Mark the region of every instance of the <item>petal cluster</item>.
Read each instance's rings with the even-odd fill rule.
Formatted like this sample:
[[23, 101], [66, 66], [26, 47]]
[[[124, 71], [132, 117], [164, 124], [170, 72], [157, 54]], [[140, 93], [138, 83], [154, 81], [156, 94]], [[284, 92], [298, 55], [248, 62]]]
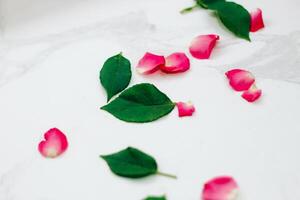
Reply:
[[39, 143], [38, 148], [39, 152], [45, 157], [50, 158], [54, 158], [60, 155], [65, 152], [68, 147], [68, 143], [67, 138], [63, 132], [56, 128], [53, 128], [49, 130], [44, 134], [44, 140]]
[[189, 50], [192, 56], [198, 59], [208, 59], [210, 56], [212, 51], [216, 44], [217, 40], [219, 40], [219, 36], [218, 35], [210, 34], [208, 35], [200, 35], [193, 39], [189, 48]]
[[186, 102], [177, 102], [176, 104], [178, 111], [178, 113], [179, 117], [192, 116], [195, 111], [195, 109], [194, 105], [190, 102], [184, 103]]
[[251, 17], [250, 31], [253, 32], [255, 32], [263, 28], [264, 28], [264, 23], [262, 14], [262, 10], [258, 8], [257, 9], [253, 11], [250, 13]]
[[138, 73], [143, 74], [150, 74], [160, 70], [165, 73], [181, 73], [187, 71], [190, 67], [190, 63], [189, 59], [186, 55], [185, 53], [180, 52], [176, 52], [166, 57], [159, 55], [154, 54], [147, 52], [139, 61], [137, 67], [137, 69]]
[[236, 182], [232, 177], [228, 176], [222, 176], [211, 179], [206, 183], [205, 184], [202, 193], [202, 200], [236, 200], [238, 196], [238, 186]]
[[[190, 61], [186, 54], [182, 52], [176, 52], [166, 57], [148, 52], [138, 61], [137, 68], [138, 73], [143, 74], [151, 74], [159, 70], [163, 71], [162, 72], [171, 74], [174, 73], [181, 73], [186, 71], [190, 69]], [[214, 47], [215, 47], [217, 40], [219, 40], [219, 36], [214, 34], [210, 34], [208, 35], [200, 35], [194, 38], [190, 45], [189, 50], [192, 56], [198, 59], [208, 59], [210, 56]]]
[[243, 98], [249, 102], [254, 102], [258, 99], [259, 99], [262, 93], [262, 90], [258, 89], [255, 84], [255, 78], [252, 74], [251, 72], [241, 69], [232, 69], [234, 70], [227, 71], [225, 74], [227, 77], [229, 81], [230, 86], [236, 91], [242, 91], [242, 98]]

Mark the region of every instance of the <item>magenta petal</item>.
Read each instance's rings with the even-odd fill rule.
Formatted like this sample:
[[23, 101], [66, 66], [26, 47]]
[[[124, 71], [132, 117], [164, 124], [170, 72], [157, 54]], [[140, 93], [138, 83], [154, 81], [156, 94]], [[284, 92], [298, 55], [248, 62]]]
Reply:
[[160, 65], [164, 65], [165, 64], [165, 60], [164, 56], [161, 56], [157, 55], [147, 52], [143, 57], [138, 63], [137, 67], [136, 68], [138, 72], [138, 73], [143, 74], [150, 74], [155, 72], [159, 69]]
[[163, 72], [168, 73], [179, 73], [187, 71], [190, 67], [190, 62], [188, 57], [187, 57], [185, 53], [184, 53], [177, 52], [170, 55], [165, 59], [166, 61], [165, 65], [161, 65], [160, 68]]
[[226, 176], [220, 176], [222, 177], [217, 177], [211, 180], [209, 180], [206, 184], [205, 182], [204, 188], [202, 194], [202, 200], [236, 200], [238, 195], [238, 186], [236, 182], [232, 177]]
[[243, 98], [249, 102], [251, 103], [254, 102], [261, 97], [262, 93], [262, 90], [257, 88], [255, 84], [253, 84], [249, 90], [243, 92], [242, 97]]
[[56, 128], [51, 128], [53, 129], [48, 130], [44, 135], [45, 140], [41, 141], [38, 146], [38, 149], [41, 154], [45, 157], [50, 158], [54, 158], [60, 155], [65, 152], [68, 146], [68, 142], [66, 137], [65, 134], [60, 131], [60, 130]]
[[253, 75], [249, 72], [245, 70], [239, 69], [232, 69], [234, 70], [227, 71], [225, 74], [229, 80], [229, 83], [234, 90], [239, 91], [243, 91], [248, 90], [255, 81], [255, 79]]
[[263, 28], [264, 28], [264, 23], [262, 14], [262, 10], [258, 8], [255, 11], [251, 12], [251, 23], [250, 30], [251, 32], [255, 32]]
[[185, 103], [183, 102], [180, 102], [176, 103], [178, 111], [178, 113], [179, 117], [192, 116], [195, 111], [195, 109], [194, 105], [190, 102]]
[[216, 44], [217, 40], [219, 40], [219, 36], [217, 35], [211, 34], [209, 35], [201, 35], [194, 38], [190, 46], [189, 50], [192, 56], [199, 59], [208, 59], [210, 56], [212, 51]]

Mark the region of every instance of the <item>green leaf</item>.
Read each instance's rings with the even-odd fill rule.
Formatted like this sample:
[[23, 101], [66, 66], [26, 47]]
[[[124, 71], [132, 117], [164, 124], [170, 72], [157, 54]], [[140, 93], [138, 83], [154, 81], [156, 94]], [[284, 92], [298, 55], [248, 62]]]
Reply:
[[131, 77], [132, 73], [131, 72], [131, 68], [130, 61], [124, 57], [123, 57], [121, 53], [119, 54], [114, 56], [107, 59], [104, 64], [100, 72], [100, 80], [102, 85], [105, 89], [107, 93], [107, 101], [109, 101], [112, 97], [125, 89], [129, 84]]
[[165, 196], [158, 197], [150, 196], [144, 199], [145, 200], [167, 200]]
[[110, 168], [112, 172], [119, 176], [131, 178], [139, 178], [155, 174], [167, 177], [176, 179], [177, 177], [173, 175], [165, 173], [159, 172], [157, 168], [158, 168], [157, 164], [154, 158], [151, 156], [137, 149], [132, 147], [129, 147], [125, 149], [116, 153], [115, 153], [108, 155], [101, 155], [100, 157], [104, 159], [106, 161]]
[[226, 27], [237, 36], [245, 39], [249, 41], [250, 41], [249, 33], [250, 29], [250, 24], [251, 18], [249, 13], [245, 8], [240, 5], [233, 2], [227, 2], [225, 3], [219, 2], [211, 5], [210, 4], [210, 9], [215, 9], [221, 21], [225, 26]]
[[197, 5], [205, 9], [209, 9], [215, 11], [220, 20], [224, 25], [224, 26], [237, 36], [245, 39], [249, 41], [250, 41], [250, 37], [249, 37], [251, 18], [249, 12], [242, 6], [236, 3], [232, 2], [227, 2], [224, 0], [196, 0]]
[[100, 109], [102, 109], [110, 113], [119, 119], [124, 121], [131, 122], [139, 122], [137, 123], [150, 122], [156, 120], [170, 113], [174, 109], [175, 105], [165, 94], [158, 90], [155, 86], [151, 84], [144, 83], [142, 84], [138, 84], [122, 92], [119, 96], [111, 102]]
[[101, 157], [106, 161], [110, 168], [112, 172], [118, 175], [123, 177], [134, 178], [138, 178], [143, 177], [157, 173], [157, 164], [154, 158], [139, 150], [131, 147], [128, 147], [128, 148], [119, 152], [110, 155], [102, 156]]

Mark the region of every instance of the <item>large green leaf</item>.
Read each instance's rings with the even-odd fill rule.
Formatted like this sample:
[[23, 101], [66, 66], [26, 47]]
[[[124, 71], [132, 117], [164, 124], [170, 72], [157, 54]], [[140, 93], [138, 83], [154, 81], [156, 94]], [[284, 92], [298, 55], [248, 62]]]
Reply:
[[232, 2], [227, 2], [224, 0], [196, 0], [198, 6], [215, 11], [220, 20], [224, 25], [224, 26], [237, 36], [245, 39], [249, 41], [250, 41], [249, 33], [250, 31], [250, 26], [251, 18], [249, 12], [242, 6], [236, 3]]
[[218, 2], [219, 3], [215, 3], [210, 6], [211, 8], [215, 9], [222, 23], [232, 32], [237, 36], [245, 39], [249, 41], [250, 41], [249, 33], [250, 29], [250, 24], [251, 18], [249, 13], [245, 8], [240, 5], [233, 2], [228, 2], [224, 3]]
[[144, 199], [145, 200], [167, 200], [165, 196], [158, 197], [150, 196]]
[[112, 97], [125, 89], [129, 84], [131, 77], [131, 66], [129, 60], [122, 56], [121, 52], [120, 54], [114, 56], [107, 59], [104, 64], [100, 72], [100, 80], [107, 93], [107, 101], [109, 101]]
[[102, 107], [101, 109], [105, 110], [121, 120], [129, 122], [136, 122], [140, 123], [153, 121], [158, 119], [168, 114], [174, 109], [175, 105], [165, 94], [158, 90], [155, 86], [151, 84], [144, 83], [142, 84], [138, 84], [128, 89], [121, 93], [118, 97], [108, 104]]
[[153, 174], [157, 173], [157, 164], [154, 158], [139, 150], [131, 147], [128, 147], [128, 148], [119, 152], [110, 155], [102, 156], [101, 157], [106, 161], [110, 168], [112, 172], [113, 172], [118, 175], [123, 177], [134, 178], [138, 178], [147, 176]]

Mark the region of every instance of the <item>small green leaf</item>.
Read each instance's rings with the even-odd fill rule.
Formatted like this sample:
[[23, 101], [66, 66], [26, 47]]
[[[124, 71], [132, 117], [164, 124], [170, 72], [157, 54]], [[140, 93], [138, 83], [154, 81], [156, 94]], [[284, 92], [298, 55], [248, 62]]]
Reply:
[[240, 5], [233, 2], [219, 3], [212, 4], [211, 8], [212, 6], [216, 11], [221, 21], [225, 26], [226, 27], [237, 36], [245, 39], [249, 41], [250, 41], [249, 33], [250, 29], [250, 24], [251, 18], [249, 13], [245, 8]]
[[173, 175], [165, 173], [160, 172], [157, 170], [158, 168], [157, 164], [154, 158], [151, 156], [137, 149], [132, 147], [129, 147], [125, 149], [116, 153], [108, 155], [101, 155], [100, 157], [104, 159], [106, 161], [110, 168], [112, 172], [119, 176], [130, 178], [140, 178], [155, 174], [163, 176], [170, 178], [176, 179], [177, 177]]
[[113, 172], [118, 175], [123, 177], [134, 178], [139, 178], [154, 174], [157, 172], [157, 164], [154, 158], [137, 149], [130, 147], [128, 147], [128, 148], [119, 152], [110, 155], [102, 156], [101, 156], [107, 163], [112, 171]]
[[164, 196], [158, 197], [150, 196], [144, 199], [145, 200], [166, 200], [168, 199]]
[[170, 113], [174, 109], [175, 105], [165, 94], [158, 90], [155, 86], [151, 84], [144, 83], [142, 84], [138, 84], [128, 89], [121, 93], [118, 97], [108, 104], [100, 108], [110, 113], [119, 119], [124, 121], [131, 122], [139, 122], [137, 123], [150, 122], [156, 120]]
[[107, 101], [109, 101], [112, 97], [125, 89], [129, 84], [131, 77], [132, 73], [131, 72], [131, 68], [130, 61], [124, 57], [123, 57], [121, 53], [119, 54], [114, 56], [107, 59], [104, 64], [100, 72], [100, 80], [102, 85], [105, 89], [107, 93]]

